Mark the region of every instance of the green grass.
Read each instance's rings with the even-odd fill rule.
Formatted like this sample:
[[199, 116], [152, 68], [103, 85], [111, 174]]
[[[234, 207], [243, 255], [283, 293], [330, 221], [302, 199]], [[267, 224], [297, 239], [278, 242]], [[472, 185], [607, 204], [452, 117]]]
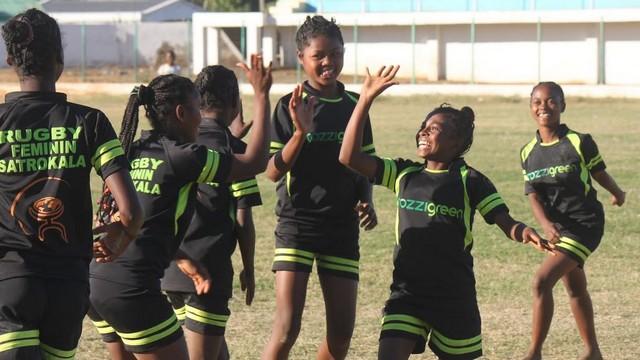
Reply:
[[[568, 108], [562, 120], [577, 131], [592, 133], [608, 166], [609, 171], [627, 192], [627, 204], [619, 209], [608, 204], [608, 194], [598, 187], [607, 217], [606, 233], [600, 247], [590, 258], [585, 268], [594, 305], [598, 336], [605, 357], [611, 359], [636, 359], [640, 351], [640, 320], [637, 300], [640, 296], [640, 269], [637, 260], [640, 256], [637, 242], [640, 231], [640, 199], [633, 159], [638, 160], [640, 128], [637, 124], [640, 102], [614, 99], [568, 99]], [[466, 161], [490, 178], [508, 203], [515, 218], [531, 223], [533, 219], [524, 197], [519, 164], [519, 148], [534, 135], [535, 125], [528, 113], [527, 100], [517, 98], [433, 97], [384, 98], [375, 104], [371, 114], [377, 151], [381, 156], [414, 158], [414, 133], [427, 111], [445, 101], [457, 107], [469, 104], [476, 112], [476, 137]], [[478, 215], [476, 219], [474, 253], [479, 305], [483, 320], [483, 336], [485, 359], [515, 359], [521, 357], [528, 345], [531, 323], [531, 280], [544, 255], [506, 239], [497, 227], [487, 226]], [[274, 306], [274, 277], [270, 270], [274, 244], [274, 185], [261, 175], [259, 179], [264, 205], [254, 210], [257, 234], [256, 265], [256, 296], [252, 307], [246, 307], [237, 280], [231, 305], [232, 315], [228, 323], [227, 338], [233, 359], [258, 359], [262, 349], [269, 336]], [[376, 188], [374, 195], [380, 223], [378, 228], [361, 236], [361, 277], [356, 326], [349, 359], [372, 359], [376, 357], [381, 309], [387, 296], [390, 279], [395, 215], [394, 198], [388, 190]], [[544, 348], [545, 359], [576, 359], [583, 349], [561, 284], [556, 287], [556, 309], [552, 327]], [[290, 359], [312, 359], [324, 333], [324, 309], [319, 286], [315, 274], [310, 282], [302, 330]], [[72, 96], [71, 100], [104, 109], [117, 128], [126, 102], [126, 97]], [[107, 359], [107, 355], [92, 324], [86, 322], [78, 353], [78, 359]], [[435, 359], [428, 352], [413, 359]], [[251, 98], [244, 101], [247, 113], [251, 113]], [[94, 189], [98, 189], [101, 181], [94, 179]], [[240, 264], [237, 251], [234, 257], [235, 265]]]

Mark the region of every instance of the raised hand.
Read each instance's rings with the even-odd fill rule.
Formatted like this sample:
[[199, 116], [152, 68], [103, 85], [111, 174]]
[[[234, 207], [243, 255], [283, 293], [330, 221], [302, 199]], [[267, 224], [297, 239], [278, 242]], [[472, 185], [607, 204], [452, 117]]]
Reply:
[[364, 97], [365, 100], [371, 101], [388, 88], [399, 83], [398, 81], [393, 81], [400, 67], [399, 65], [392, 65], [391, 67], [383, 66], [377, 71], [375, 75], [372, 75], [367, 67], [366, 72], [366, 76], [361, 90], [360, 97]]
[[272, 75], [272, 62], [266, 68], [263, 63], [263, 58], [261, 54], [252, 54], [250, 57], [250, 63], [251, 67], [244, 63], [237, 63], [236, 65], [244, 71], [248, 81], [252, 86], [256, 94], [267, 94], [269, 91], [273, 82]]
[[306, 103], [303, 99], [303, 86], [298, 83], [292, 94], [289, 104], [289, 112], [296, 130], [300, 131], [304, 134], [306, 134], [312, 130], [313, 124], [314, 109], [317, 100], [312, 95]]

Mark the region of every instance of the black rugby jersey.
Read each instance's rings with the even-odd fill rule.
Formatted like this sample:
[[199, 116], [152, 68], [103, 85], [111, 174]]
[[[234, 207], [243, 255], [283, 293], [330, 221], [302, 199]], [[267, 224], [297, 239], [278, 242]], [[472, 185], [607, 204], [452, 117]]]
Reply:
[[114, 262], [105, 264], [91, 263], [91, 276], [113, 282], [148, 288], [159, 288], [163, 272], [175, 255], [193, 213], [193, 202], [196, 192], [195, 183], [219, 182], [226, 179], [230, 170], [230, 157], [193, 143], [182, 144], [152, 132], [143, 131], [141, 138], [133, 143], [129, 156], [131, 163], [131, 175], [146, 218], [137, 237]]
[[404, 293], [426, 298], [439, 298], [460, 299], [475, 295], [475, 281], [471, 251], [473, 244], [472, 229], [475, 210], [479, 211], [487, 223], [492, 224], [497, 213], [508, 212], [508, 208], [490, 180], [478, 171], [470, 167], [461, 158], [452, 162], [448, 170], [434, 171], [426, 169], [424, 165], [409, 160], [399, 159], [394, 160], [377, 158], [378, 165], [374, 183], [387, 187], [397, 194], [396, 238], [392, 291], [392, 296]]
[[[202, 263], [210, 273], [214, 272], [217, 259], [230, 257], [236, 247], [237, 239], [234, 232], [236, 212], [237, 208], [246, 208], [261, 205], [262, 203], [257, 181], [254, 177], [248, 179], [227, 183], [215, 183], [199, 184], [195, 203], [193, 216], [179, 249], [185, 252], [194, 259]], [[222, 123], [213, 119], [203, 119], [199, 129], [197, 143], [206, 146], [223, 154], [244, 153], [246, 149], [246, 144], [232, 135], [228, 128]], [[173, 262], [166, 270], [162, 283], [163, 290], [190, 292], [195, 291], [193, 281], [182, 273]], [[213, 291], [217, 291], [217, 284], [213, 283]]]
[[65, 94], [45, 92], [14, 92], [6, 95], [5, 103], [0, 105], [0, 202], [2, 209], [0, 232], [0, 279], [30, 275], [87, 280], [89, 261], [92, 255], [92, 204], [90, 188], [90, 173], [92, 166], [103, 179], [120, 169], [128, 169], [128, 164], [121, 145], [107, 117], [99, 110], [68, 102]]
[[[305, 225], [315, 226], [330, 223], [353, 223], [357, 217], [354, 208], [358, 200], [366, 199], [366, 194], [370, 185], [366, 178], [357, 174], [338, 162], [338, 158], [345, 129], [357, 102], [358, 94], [344, 90], [344, 84], [338, 82], [339, 96], [334, 99], [323, 98], [305, 81], [304, 86], [305, 98], [310, 95], [317, 97], [318, 101], [314, 110], [313, 127], [308, 134], [294, 166], [278, 183], [276, 189], [278, 197], [276, 210], [281, 230], [289, 224], [292, 230]], [[294, 131], [288, 108], [291, 93], [279, 99], [273, 115], [270, 150], [271, 154], [281, 151], [292, 135]], [[370, 122], [367, 118], [364, 132], [362, 150], [370, 154], [375, 153]]]
[[559, 138], [556, 142], [546, 144], [542, 143], [539, 134], [521, 149], [521, 161], [525, 184], [525, 194], [537, 193], [543, 205], [546, 214], [551, 221], [566, 224], [598, 225], [604, 221], [604, 215], [601, 203], [597, 200], [596, 191], [591, 182], [590, 174], [606, 169], [605, 164], [592, 137], [588, 134], [583, 134], [572, 131], [565, 125], [561, 123], [558, 134]]

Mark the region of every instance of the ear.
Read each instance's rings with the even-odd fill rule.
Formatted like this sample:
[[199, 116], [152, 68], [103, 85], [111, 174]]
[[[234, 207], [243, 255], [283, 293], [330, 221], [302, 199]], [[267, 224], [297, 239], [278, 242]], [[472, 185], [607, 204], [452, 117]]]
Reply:
[[565, 111], [566, 107], [566, 101], [565, 103], [564, 98], [561, 103], [561, 107], [560, 108], [562, 114]]
[[176, 118], [179, 122], [183, 122], [184, 117], [185, 113], [185, 109], [183, 105], [182, 104], [178, 104], [175, 109], [175, 114]]
[[303, 63], [303, 51], [297, 50], [297, 55], [298, 63], [302, 65]]
[[7, 55], [6, 60], [7, 65], [9, 65], [11, 67], [15, 66], [14, 65], [14, 61], [12, 57]]

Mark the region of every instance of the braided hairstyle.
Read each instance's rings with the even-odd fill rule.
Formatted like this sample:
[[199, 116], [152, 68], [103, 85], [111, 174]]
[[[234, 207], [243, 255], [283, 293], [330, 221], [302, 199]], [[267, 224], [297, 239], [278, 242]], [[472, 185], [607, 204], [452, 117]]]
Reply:
[[60, 30], [56, 21], [52, 17], [37, 9], [33, 8], [11, 18], [2, 27], [2, 36], [4, 40], [8, 56], [17, 70], [20, 78], [27, 76], [38, 76], [53, 74], [56, 64], [63, 64], [63, 51]]
[[[124, 114], [119, 137], [127, 157], [129, 157], [132, 144], [136, 134], [139, 122], [139, 107], [144, 106], [146, 116], [149, 120], [153, 129], [154, 136], [166, 135], [168, 128], [175, 125], [169, 123], [172, 119], [171, 114], [175, 113], [176, 106], [187, 103], [196, 92], [194, 85], [190, 79], [176, 75], [175, 74], [157, 76], [147, 86], [141, 85], [134, 88], [130, 95]], [[105, 184], [101, 198], [98, 203], [97, 220], [98, 224], [108, 224], [117, 220], [117, 206], [110, 191]]]
[[238, 106], [239, 92], [238, 82], [235, 73], [222, 65], [206, 66], [197, 76], [195, 82], [195, 87], [201, 97], [200, 108], [204, 110], [231, 108], [235, 108]]
[[530, 97], [532, 97], [534, 92], [536, 91], [536, 89], [542, 86], [546, 86], [550, 88], [552, 92], [552, 94], [556, 95], [560, 97], [562, 103], [565, 103], [565, 98], [563, 90], [561, 86], [555, 82], [551, 81], [548, 81], [544, 82], [540, 82], [536, 85], [533, 88], [531, 92]]
[[344, 43], [340, 29], [337, 25], [333, 17], [330, 21], [319, 15], [312, 16], [307, 16], [305, 21], [298, 29], [295, 38], [298, 51], [303, 51], [309, 44], [309, 40], [318, 36], [322, 35], [328, 38], [333, 38], [338, 39], [341, 45], [344, 45]]
[[458, 110], [443, 102], [439, 107], [434, 108], [426, 117], [422, 123], [419, 130], [416, 134], [416, 144], [417, 146], [420, 131], [425, 128], [427, 122], [433, 115], [442, 114], [446, 116], [453, 126], [455, 137], [462, 139], [462, 145], [459, 152], [456, 156], [456, 158], [461, 157], [468, 152], [473, 142], [473, 134], [475, 127], [474, 121], [476, 116], [470, 107], [465, 106]]

